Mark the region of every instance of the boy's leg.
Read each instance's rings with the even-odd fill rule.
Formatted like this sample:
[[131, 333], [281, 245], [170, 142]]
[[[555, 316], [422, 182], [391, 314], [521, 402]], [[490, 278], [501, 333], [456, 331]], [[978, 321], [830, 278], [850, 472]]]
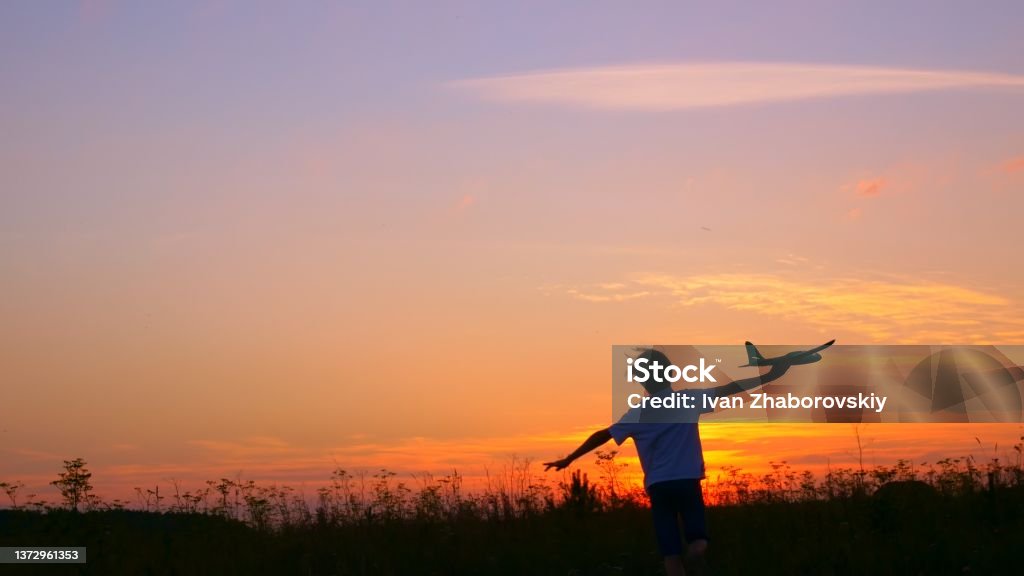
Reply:
[[693, 480], [686, 480], [681, 496], [680, 510], [683, 520], [686, 539], [689, 545], [690, 555], [697, 554], [702, 554], [707, 550], [708, 540], [704, 502], [699, 480]]
[[659, 551], [663, 557], [666, 571], [669, 576], [681, 576], [685, 575], [682, 556], [683, 552], [682, 537], [679, 525], [680, 502], [678, 481], [670, 481], [651, 485], [647, 489], [651, 504], [651, 512]]
[[704, 556], [708, 547], [708, 538], [706, 525], [705, 508], [699, 479], [687, 480], [681, 494], [680, 511], [682, 516], [687, 544], [687, 564], [698, 574], [707, 574], [708, 567]]

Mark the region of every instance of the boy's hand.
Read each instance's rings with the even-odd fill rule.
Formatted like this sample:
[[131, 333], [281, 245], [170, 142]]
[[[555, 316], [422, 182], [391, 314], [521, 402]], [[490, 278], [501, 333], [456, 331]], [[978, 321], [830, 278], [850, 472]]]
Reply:
[[553, 468], [556, 470], [562, 470], [567, 467], [571, 464], [572, 460], [568, 458], [563, 458], [561, 459], [544, 463], [545, 471], [547, 471]]

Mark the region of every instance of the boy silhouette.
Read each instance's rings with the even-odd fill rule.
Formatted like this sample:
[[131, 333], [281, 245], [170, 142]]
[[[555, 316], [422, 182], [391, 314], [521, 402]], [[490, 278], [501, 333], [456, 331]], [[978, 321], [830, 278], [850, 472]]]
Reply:
[[[700, 482], [706, 475], [697, 422], [699, 414], [713, 411], [705, 408], [704, 397], [719, 398], [751, 390], [781, 377], [791, 366], [787, 363], [775, 363], [768, 372], [757, 377], [739, 380], [707, 389], [687, 389], [686, 393], [694, 396], [693, 408], [632, 408], [615, 424], [595, 432], [567, 457], [545, 463], [545, 470], [566, 468], [575, 460], [613, 439], [620, 446], [628, 437], [633, 439], [644, 474], [644, 485], [649, 498], [658, 545], [668, 576], [683, 576], [685, 572], [682, 554], [683, 550], [678, 518], [682, 517], [690, 560], [699, 560], [708, 548], [704, 505]], [[642, 384], [650, 397], [667, 397], [674, 393], [668, 380], [649, 378]], [[667, 367], [673, 363], [662, 352], [647, 348], [634, 360], [647, 359], [647, 365]]]

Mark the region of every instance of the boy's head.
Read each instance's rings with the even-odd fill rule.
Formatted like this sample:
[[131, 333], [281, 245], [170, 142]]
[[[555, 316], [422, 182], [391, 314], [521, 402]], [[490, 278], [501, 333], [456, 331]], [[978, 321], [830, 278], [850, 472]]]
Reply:
[[[634, 363], [641, 359], [647, 359], [646, 368], [651, 369], [656, 361], [660, 365], [659, 375], [664, 375], [664, 369], [672, 363], [663, 352], [651, 348], [639, 350], [639, 354], [634, 359]], [[671, 386], [670, 382], [663, 378], [657, 380], [653, 377], [653, 373], [646, 381], [641, 384], [649, 394], [660, 392]]]

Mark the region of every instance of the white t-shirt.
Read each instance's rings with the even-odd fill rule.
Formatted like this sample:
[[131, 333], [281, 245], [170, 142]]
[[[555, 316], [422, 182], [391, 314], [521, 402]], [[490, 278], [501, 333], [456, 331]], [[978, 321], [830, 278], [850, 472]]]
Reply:
[[[703, 396], [713, 396], [713, 389], [685, 390], [687, 394], [696, 394], [695, 409], [676, 408], [676, 413], [668, 414], [665, 409], [650, 409], [632, 408], [617, 422], [609, 427], [609, 432], [619, 446], [628, 438], [633, 438], [645, 477], [644, 482], [645, 487], [660, 482], [679, 479], [699, 479], [705, 477], [705, 468], [697, 421], [700, 414], [712, 411], [700, 408], [703, 404]], [[659, 396], [673, 393], [672, 389], [665, 389]]]

